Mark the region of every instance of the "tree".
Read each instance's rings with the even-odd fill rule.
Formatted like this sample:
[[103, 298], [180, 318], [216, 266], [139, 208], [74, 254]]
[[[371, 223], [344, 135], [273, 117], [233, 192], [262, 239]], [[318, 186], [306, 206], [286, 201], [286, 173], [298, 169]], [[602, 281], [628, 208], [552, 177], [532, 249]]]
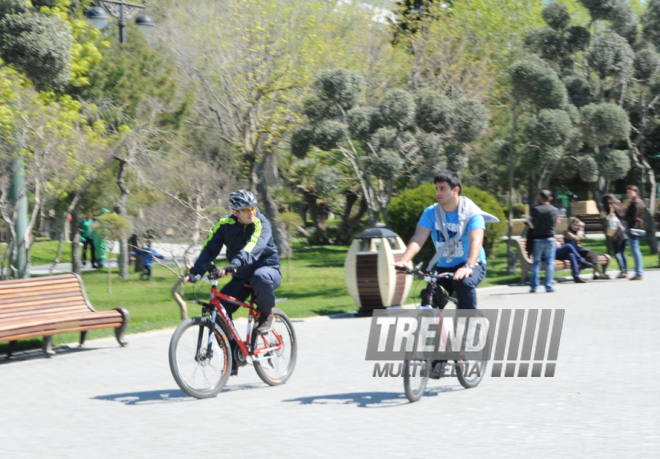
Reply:
[[314, 83], [316, 91], [304, 101], [304, 113], [309, 123], [300, 135], [310, 139], [308, 143], [294, 142], [297, 148], [296, 155], [302, 156], [312, 145], [325, 153], [328, 158], [349, 171], [358, 184], [368, 210], [368, 225], [375, 226], [381, 214], [387, 224], [386, 208], [391, 199], [398, 179], [406, 175], [423, 182], [446, 165], [458, 173], [467, 166], [467, 157], [463, 146], [478, 139], [488, 124], [488, 111], [479, 103], [470, 99], [451, 100], [434, 91], [422, 91], [415, 95], [401, 89], [393, 89], [386, 93], [376, 107], [360, 104], [364, 83], [362, 77], [356, 72], [340, 69], [321, 71]]
[[[123, 216], [112, 213], [107, 213], [98, 217], [92, 225], [92, 229], [100, 235], [104, 239], [108, 241], [117, 241], [125, 238], [129, 235], [131, 230], [130, 223]], [[109, 257], [110, 252], [108, 250], [107, 255], [108, 279], [108, 293], [112, 295], [111, 278], [111, 267]]]

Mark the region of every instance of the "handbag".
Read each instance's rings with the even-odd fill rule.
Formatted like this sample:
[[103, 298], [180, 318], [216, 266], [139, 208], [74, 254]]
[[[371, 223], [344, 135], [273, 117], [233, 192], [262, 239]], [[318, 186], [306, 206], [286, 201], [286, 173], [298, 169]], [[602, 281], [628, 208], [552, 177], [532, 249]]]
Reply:
[[642, 229], [633, 229], [635, 228], [631, 229], [630, 230], [631, 235], [637, 238], [641, 238], [645, 237], [646, 233], [646, 231]]

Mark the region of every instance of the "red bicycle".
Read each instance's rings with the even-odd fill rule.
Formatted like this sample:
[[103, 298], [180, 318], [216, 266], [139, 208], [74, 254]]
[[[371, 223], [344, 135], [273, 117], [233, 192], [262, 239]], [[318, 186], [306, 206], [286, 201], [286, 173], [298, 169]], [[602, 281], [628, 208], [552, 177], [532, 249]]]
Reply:
[[[261, 315], [256, 307], [253, 292], [246, 303], [217, 291], [218, 270], [200, 279], [212, 285], [210, 303], [195, 301], [202, 306], [202, 316], [184, 320], [176, 329], [171, 339], [169, 351], [169, 363], [175, 381], [186, 394], [198, 398], [208, 398], [217, 395], [223, 388], [229, 378], [234, 360], [240, 366], [252, 364], [259, 377], [267, 384], [274, 386], [285, 383], [293, 373], [297, 356], [297, 345], [296, 336], [291, 322], [287, 315], [279, 309], [273, 308], [273, 325], [271, 331], [263, 335], [256, 332], [256, 325]], [[249, 310], [246, 339], [242, 339], [220, 300], [228, 301]], [[230, 338], [236, 342], [233, 354], [229, 342]]]

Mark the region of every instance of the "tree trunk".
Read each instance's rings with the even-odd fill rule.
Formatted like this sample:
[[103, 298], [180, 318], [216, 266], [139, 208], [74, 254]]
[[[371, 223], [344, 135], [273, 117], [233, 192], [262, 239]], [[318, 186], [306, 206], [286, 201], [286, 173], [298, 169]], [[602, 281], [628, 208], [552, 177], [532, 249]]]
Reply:
[[[119, 159], [119, 170], [117, 180], [117, 184], [121, 192], [120, 197], [114, 207], [115, 212], [127, 219], [127, 214], [126, 209], [128, 196], [130, 192], [126, 186], [125, 182], [126, 170], [126, 162]], [[121, 279], [128, 280], [129, 276], [129, 260], [128, 239], [124, 237], [119, 240], [119, 257], [118, 261], [119, 275]]]
[[[285, 257], [289, 256], [291, 248], [287, 229], [280, 223], [278, 218], [279, 214], [276, 204], [271, 195], [265, 180], [259, 180], [256, 184], [257, 191], [259, 192], [260, 198], [259, 200], [261, 209], [268, 219], [271, 225], [274, 239], [281, 257]], [[260, 169], [264, 162], [260, 163]]]
[[316, 231], [315, 244], [326, 245], [329, 243], [327, 233], [327, 218], [328, 214], [327, 210], [317, 202], [318, 194], [314, 191], [303, 191], [304, 199], [308, 206], [309, 212]]
[[517, 119], [518, 115], [516, 113], [517, 102], [514, 102], [514, 105], [512, 109], [513, 113], [512, 128], [510, 142], [508, 181], [509, 195], [508, 229], [507, 266], [507, 274], [511, 275], [516, 273], [515, 272], [517, 258], [513, 251], [512, 243], [513, 221], [513, 205], [514, 183], [515, 153], [515, 136], [517, 125]]
[[74, 211], [71, 215], [72, 219], [71, 221], [71, 225], [73, 229], [73, 233], [71, 242], [72, 258], [72, 273], [80, 275], [82, 272], [81, 267], [80, 232], [78, 231], [79, 215], [77, 211]]
[[358, 201], [359, 197], [358, 193], [350, 189], [345, 192], [346, 200], [346, 205], [342, 217], [342, 221], [338, 230], [338, 234], [336, 242], [337, 245], [348, 245], [350, 242], [356, 229], [367, 210], [366, 202], [363, 198], [360, 202], [360, 206], [358, 212], [355, 216], [351, 217], [351, 213], [355, 203]]

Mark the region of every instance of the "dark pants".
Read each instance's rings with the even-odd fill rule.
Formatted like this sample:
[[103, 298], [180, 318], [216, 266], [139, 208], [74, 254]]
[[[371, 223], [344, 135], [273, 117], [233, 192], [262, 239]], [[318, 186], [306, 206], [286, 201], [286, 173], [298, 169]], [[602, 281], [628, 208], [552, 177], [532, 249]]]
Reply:
[[143, 271], [146, 276], [146, 279], [149, 281], [152, 273], [152, 265], [150, 264], [144, 264], [143, 266], [144, 270], [145, 271]]
[[[485, 265], [478, 262], [473, 271], [471, 276], [460, 280], [456, 280], [449, 278], [445, 279], [441, 279], [437, 282], [444, 287], [451, 296], [455, 291], [458, 302], [457, 309], [477, 309], [477, 299], [476, 288], [479, 283], [485, 278], [487, 269]], [[454, 272], [461, 267], [449, 268], [442, 268], [436, 267], [437, 273]]]
[[556, 249], [555, 260], [567, 260], [571, 262], [571, 268], [573, 277], [578, 277], [580, 274], [580, 270], [579, 266], [585, 261], [574, 246], [569, 244], [566, 244], [560, 248]]
[[[243, 302], [247, 297], [249, 293], [249, 289], [243, 286], [248, 282], [254, 292], [257, 305], [259, 311], [264, 318], [271, 313], [275, 303], [275, 297], [274, 290], [280, 286], [282, 279], [280, 270], [266, 265], [255, 270], [253, 274], [247, 279], [233, 279], [221, 289], [221, 293], [235, 298]], [[230, 317], [240, 306], [223, 300], [222, 303]]]
[[92, 240], [86, 238], [84, 242], [83, 241], [82, 256], [82, 260], [84, 264], [86, 261], [87, 249], [88, 245], [90, 248], [91, 256], [90, 260], [93, 266], [94, 265], [96, 264], [96, 261], [95, 246]]

